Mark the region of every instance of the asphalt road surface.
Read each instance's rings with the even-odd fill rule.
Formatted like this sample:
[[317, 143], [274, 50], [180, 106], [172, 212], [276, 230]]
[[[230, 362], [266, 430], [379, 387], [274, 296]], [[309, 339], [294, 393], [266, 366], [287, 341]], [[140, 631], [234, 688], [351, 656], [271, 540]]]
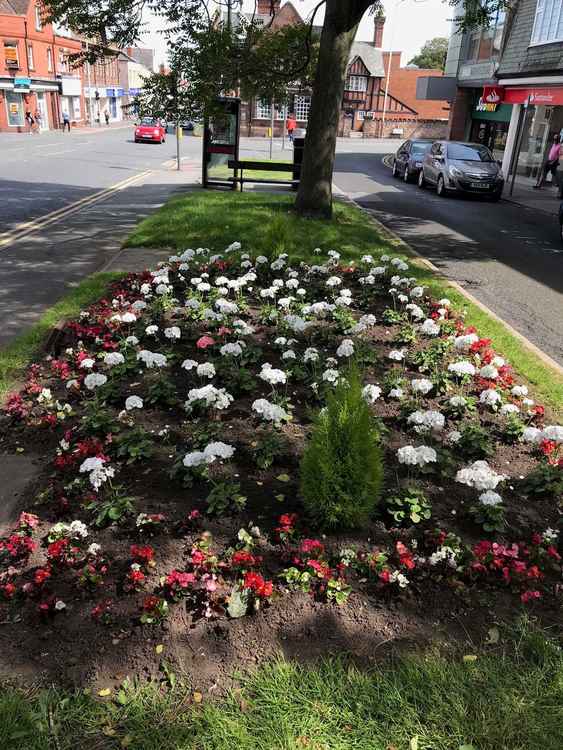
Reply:
[[335, 184], [438, 267], [447, 277], [456, 281], [556, 361], [563, 365], [563, 247], [559, 241], [557, 219], [549, 214], [531, 210], [509, 202], [491, 203], [481, 199], [450, 197], [440, 199], [432, 189], [424, 189], [395, 179], [381, 159], [399, 144], [386, 142], [351, 141], [338, 147]]

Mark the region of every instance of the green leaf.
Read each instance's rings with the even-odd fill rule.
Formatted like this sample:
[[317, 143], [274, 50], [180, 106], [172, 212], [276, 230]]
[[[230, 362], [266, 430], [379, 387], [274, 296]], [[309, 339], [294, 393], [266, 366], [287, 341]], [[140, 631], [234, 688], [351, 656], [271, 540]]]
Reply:
[[289, 475], [287, 474], [281, 474], [276, 477], [277, 481], [283, 482], [286, 483], [291, 481], [291, 479]]
[[229, 616], [234, 619], [240, 618], [246, 615], [248, 608], [248, 592], [236, 585], [233, 589], [229, 598], [229, 603], [227, 609]]

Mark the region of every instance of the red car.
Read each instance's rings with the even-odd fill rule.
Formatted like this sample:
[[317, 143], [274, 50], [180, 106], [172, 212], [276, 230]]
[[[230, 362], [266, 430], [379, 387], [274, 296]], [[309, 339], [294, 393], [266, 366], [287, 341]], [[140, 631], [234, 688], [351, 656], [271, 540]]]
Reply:
[[166, 137], [166, 129], [158, 119], [147, 117], [142, 119], [139, 125], [135, 129], [135, 143], [148, 142], [165, 143]]

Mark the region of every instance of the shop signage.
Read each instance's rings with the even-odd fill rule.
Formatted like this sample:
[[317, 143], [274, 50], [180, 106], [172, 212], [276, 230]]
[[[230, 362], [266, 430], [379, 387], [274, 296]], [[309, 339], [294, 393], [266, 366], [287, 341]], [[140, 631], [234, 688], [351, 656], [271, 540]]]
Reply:
[[31, 89], [31, 79], [27, 77], [14, 77], [14, 91], [29, 93]]
[[493, 104], [498, 105], [503, 101], [504, 97], [504, 88], [500, 86], [484, 86], [483, 89], [482, 99], [483, 103], [488, 104]]
[[9, 106], [9, 110], [10, 114], [14, 115], [18, 115], [19, 111], [19, 107], [18, 103], [10, 103]]
[[495, 102], [493, 103], [484, 101], [483, 97], [481, 97], [476, 105], [475, 110], [479, 112], [496, 112], [499, 103]]
[[510, 88], [506, 89], [504, 101], [507, 103], [517, 104], [544, 105], [552, 106], [555, 105], [563, 105], [563, 87], [557, 88], [538, 88]]
[[6, 67], [19, 67], [18, 52], [17, 47], [15, 43], [10, 45], [5, 43], [4, 47], [5, 59]]

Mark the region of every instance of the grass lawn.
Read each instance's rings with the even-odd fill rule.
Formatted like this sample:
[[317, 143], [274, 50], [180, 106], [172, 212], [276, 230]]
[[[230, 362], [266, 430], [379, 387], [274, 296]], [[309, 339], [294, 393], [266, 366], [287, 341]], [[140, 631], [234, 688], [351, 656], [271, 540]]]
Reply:
[[95, 274], [87, 278], [43, 314], [39, 321], [23, 334], [19, 336], [4, 348], [0, 348], [0, 402], [10, 390], [12, 390], [25, 369], [33, 360], [40, 350], [52, 328], [62, 319], [76, 317], [83, 308], [103, 297], [111, 281], [120, 278], [124, 274], [107, 272]]
[[280, 659], [263, 667], [225, 700], [210, 702], [180, 680], [171, 690], [154, 683], [142, 686], [127, 685], [121, 690], [101, 699], [82, 692], [70, 693], [52, 689], [21, 692], [0, 689], [0, 735], [9, 750], [97, 750], [129, 747], [138, 750], [391, 750], [558, 750], [563, 746], [563, 657], [560, 647], [540, 634], [527, 631], [518, 641], [515, 650], [509, 642], [495, 654], [442, 656], [435, 653], [401, 657], [363, 672], [342, 659], [331, 659], [304, 667]]
[[[284, 252], [290, 254], [293, 259], [314, 262], [316, 247], [338, 250], [347, 261], [358, 259], [364, 254], [391, 253], [405, 257], [403, 246], [397, 248], [394, 240], [381, 235], [361, 210], [350, 204], [336, 202], [334, 218], [332, 222], [298, 217], [291, 210], [295, 196], [266, 193], [225, 193], [208, 191], [173, 198], [157, 212], [142, 222], [128, 239], [125, 245], [153, 247], [166, 246], [179, 250], [203, 245], [219, 252], [236, 240], [242, 242], [243, 250], [272, 257]], [[490, 317], [442, 279], [423, 266], [418, 266], [414, 273], [423, 284], [430, 287], [437, 298], [447, 296], [458, 308], [466, 311], [467, 324], [476, 326], [482, 335], [493, 339], [495, 347], [510, 360], [519, 374], [533, 386], [537, 399], [549, 406], [558, 417], [563, 413], [563, 378], [544, 364], [501, 324]]]

